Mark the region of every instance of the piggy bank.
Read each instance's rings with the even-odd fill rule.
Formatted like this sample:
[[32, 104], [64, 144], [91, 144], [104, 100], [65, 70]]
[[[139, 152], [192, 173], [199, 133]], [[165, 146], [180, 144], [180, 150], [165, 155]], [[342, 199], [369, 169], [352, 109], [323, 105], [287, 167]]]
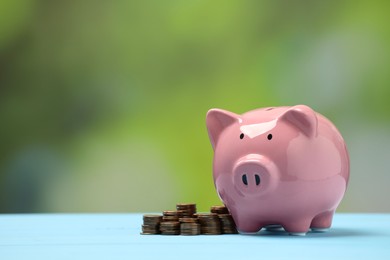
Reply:
[[215, 187], [220, 198], [229, 210], [240, 233], [248, 233], [257, 232], [264, 228], [268, 229], [276, 227], [282, 228], [293, 235], [304, 235], [311, 229], [315, 231], [323, 231], [328, 229], [331, 225], [334, 213], [346, 190], [349, 177], [349, 155], [343, 138], [335, 126], [326, 118], [304, 104], [290, 107], [270, 107], [253, 110], [240, 115], [220, 109], [212, 109], [208, 111], [206, 118], [207, 129], [214, 152], [213, 165], [213, 175]]

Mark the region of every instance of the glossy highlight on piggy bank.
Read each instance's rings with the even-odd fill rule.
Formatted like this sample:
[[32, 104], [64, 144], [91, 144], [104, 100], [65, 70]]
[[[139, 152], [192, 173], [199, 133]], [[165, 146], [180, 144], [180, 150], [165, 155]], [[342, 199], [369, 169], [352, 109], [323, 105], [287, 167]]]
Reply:
[[214, 152], [213, 167], [213, 176], [216, 189], [220, 198], [227, 207], [235, 220], [238, 230], [242, 233], [253, 233], [265, 228], [283, 227], [289, 233], [295, 235], [303, 235], [311, 229], [315, 231], [323, 231], [328, 229], [331, 225], [334, 213], [345, 193], [349, 178], [349, 156], [344, 140], [335, 126], [326, 118], [304, 104], [290, 107], [270, 107], [253, 110], [240, 115], [220, 109], [212, 109], [208, 111], [206, 118], [207, 129]]

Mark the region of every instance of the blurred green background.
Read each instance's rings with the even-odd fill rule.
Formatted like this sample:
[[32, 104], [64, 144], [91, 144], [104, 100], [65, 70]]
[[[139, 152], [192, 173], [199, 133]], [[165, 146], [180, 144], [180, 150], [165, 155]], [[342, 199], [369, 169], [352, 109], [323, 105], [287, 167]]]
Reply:
[[390, 177], [388, 166], [390, 159], [390, 1], [208, 1], [204, 0], [126, 1], [93, 1], [1, 0], [0, 5], [0, 212], [155, 212], [173, 208], [177, 202], [197, 202], [199, 210], [206, 211], [212, 204], [220, 204], [212, 182], [212, 152], [205, 125], [205, 115], [208, 109], [218, 107], [240, 113], [263, 106], [307, 104], [334, 121], [346, 140], [351, 155], [351, 181], [338, 212], [390, 212]]

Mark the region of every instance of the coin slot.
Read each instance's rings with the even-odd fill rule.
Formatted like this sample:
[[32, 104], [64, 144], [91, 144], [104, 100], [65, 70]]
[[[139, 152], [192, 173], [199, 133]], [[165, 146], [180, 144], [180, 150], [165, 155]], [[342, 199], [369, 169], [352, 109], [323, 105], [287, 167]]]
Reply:
[[246, 174], [245, 174], [243, 175], [242, 176], [242, 180], [245, 185], [248, 185], [247, 178]]
[[256, 174], [255, 175], [255, 179], [257, 187], [260, 183], [260, 176]]

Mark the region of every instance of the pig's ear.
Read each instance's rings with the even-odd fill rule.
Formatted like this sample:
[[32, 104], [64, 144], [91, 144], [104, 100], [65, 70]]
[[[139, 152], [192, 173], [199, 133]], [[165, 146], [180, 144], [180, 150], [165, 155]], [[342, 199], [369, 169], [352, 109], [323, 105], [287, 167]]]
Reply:
[[236, 122], [239, 122], [239, 115], [236, 114], [231, 112], [220, 109], [211, 109], [207, 112], [206, 119], [206, 123], [209, 136], [213, 149], [215, 149], [215, 147], [220, 135], [226, 127]]
[[316, 114], [310, 107], [303, 105], [299, 105], [291, 107], [279, 118], [286, 121], [298, 128], [300, 130], [307, 136], [311, 138], [317, 135], [317, 118]]

